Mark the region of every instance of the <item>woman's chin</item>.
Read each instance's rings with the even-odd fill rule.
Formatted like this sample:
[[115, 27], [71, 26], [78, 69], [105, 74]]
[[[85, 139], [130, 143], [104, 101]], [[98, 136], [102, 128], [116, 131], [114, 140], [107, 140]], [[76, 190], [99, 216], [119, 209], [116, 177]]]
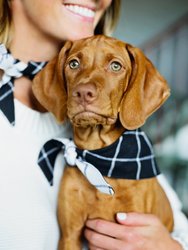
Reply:
[[92, 32], [86, 31], [87, 32], [80, 31], [82, 32], [76, 32], [71, 35], [70, 35], [68, 40], [69, 40], [73, 41], [82, 39], [93, 36], [94, 34], [93, 30]]

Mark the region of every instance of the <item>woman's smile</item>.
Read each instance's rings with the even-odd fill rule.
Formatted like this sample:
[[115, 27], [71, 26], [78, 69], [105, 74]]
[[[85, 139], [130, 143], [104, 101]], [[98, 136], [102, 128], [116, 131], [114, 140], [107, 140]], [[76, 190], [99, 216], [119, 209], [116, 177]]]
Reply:
[[67, 10], [75, 14], [81, 16], [79, 17], [87, 18], [87, 20], [93, 22], [95, 15], [95, 10], [92, 9], [87, 7], [78, 5], [70, 4], [66, 4], [65, 7]]

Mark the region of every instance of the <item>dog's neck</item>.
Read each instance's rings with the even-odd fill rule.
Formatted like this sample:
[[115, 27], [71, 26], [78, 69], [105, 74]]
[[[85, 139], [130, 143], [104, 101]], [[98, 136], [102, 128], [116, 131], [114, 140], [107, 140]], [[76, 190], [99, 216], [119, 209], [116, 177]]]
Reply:
[[74, 141], [78, 148], [82, 149], [93, 150], [100, 148], [102, 148], [108, 146], [117, 140], [125, 130], [125, 128], [120, 125], [119, 126], [115, 125], [108, 125], [104, 126], [100, 125], [98, 125], [94, 127], [73, 127], [74, 133]]

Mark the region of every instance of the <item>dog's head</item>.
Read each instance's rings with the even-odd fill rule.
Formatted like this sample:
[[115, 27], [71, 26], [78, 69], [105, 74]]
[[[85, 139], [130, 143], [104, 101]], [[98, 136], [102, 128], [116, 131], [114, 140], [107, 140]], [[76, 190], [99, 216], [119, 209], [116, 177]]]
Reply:
[[33, 84], [33, 90], [36, 97], [39, 101], [46, 109], [54, 114], [58, 121], [63, 122], [67, 115], [75, 126], [94, 126], [100, 124], [112, 124], [118, 121], [127, 129], [134, 129], [140, 127], [153, 112], [160, 107], [170, 94], [169, 88], [166, 82], [149, 60], [145, 56], [141, 50], [116, 39], [103, 36], [94, 36], [86, 39], [73, 42], [69, 41], [65, 43], [58, 56], [48, 63], [44, 69], [35, 77]]

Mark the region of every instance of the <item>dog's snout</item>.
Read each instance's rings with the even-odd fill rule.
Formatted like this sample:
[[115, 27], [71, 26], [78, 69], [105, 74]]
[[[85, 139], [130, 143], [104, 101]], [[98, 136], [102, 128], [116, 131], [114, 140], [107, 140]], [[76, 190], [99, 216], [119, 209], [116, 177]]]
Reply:
[[90, 103], [94, 101], [97, 97], [97, 90], [95, 85], [91, 83], [87, 83], [89, 84], [83, 84], [78, 86], [74, 89], [72, 94], [76, 99], [78, 103]]

